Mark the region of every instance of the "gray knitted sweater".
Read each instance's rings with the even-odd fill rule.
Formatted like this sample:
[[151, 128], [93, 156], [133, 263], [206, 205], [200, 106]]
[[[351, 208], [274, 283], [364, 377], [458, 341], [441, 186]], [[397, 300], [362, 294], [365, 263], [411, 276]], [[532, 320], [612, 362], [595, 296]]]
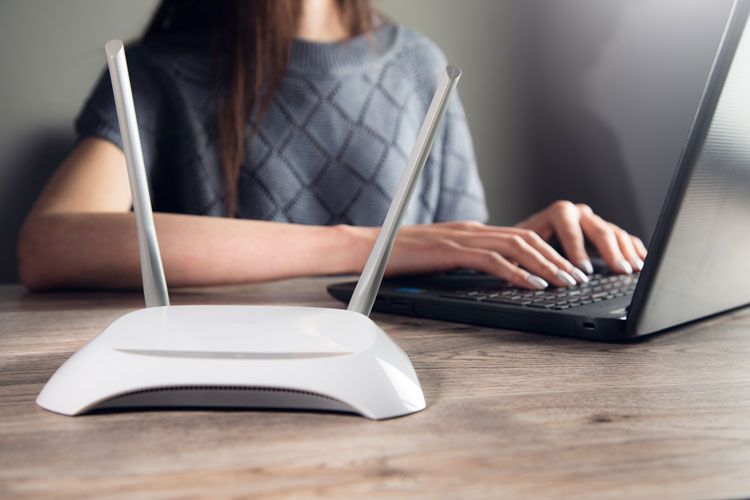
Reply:
[[[254, 138], [248, 141], [246, 159], [239, 176], [237, 217], [309, 224], [331, 225], [339, 223], [372, 226], [381, 224], [446, 60], [440, 50], [424, 36], [398, 25], [386, 24], [370, 36], [360, 36], [340, 43], [321, 44], [295, 40], [288, 69]], [[127, 55], [144, 154], [152, 193], [152, 202], [156, 211], [218, 216], [225, 215], [223, 185], [217, 145], [217, 104], [210, 51], [167, 38], [138, 43], [128, 48]], [[477, 172], [471, 139], [460, 100], [454, 97], [405, 218], [405, 224], [455, 220], [485, 220], [487, 215], [482, 186]], [[122, 147], [109, 76], [104, 73], [75, 122], [79, 139], [90, 136], [101, 137]]]

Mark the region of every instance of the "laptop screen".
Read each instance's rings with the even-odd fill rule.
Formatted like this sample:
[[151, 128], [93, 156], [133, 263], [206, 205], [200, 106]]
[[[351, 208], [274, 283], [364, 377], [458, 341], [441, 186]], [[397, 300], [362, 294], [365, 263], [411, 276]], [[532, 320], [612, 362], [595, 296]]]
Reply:
[[736, 1], [685, 148], [653, 238], [648, 261], [639, 281], [631, 311], [637, 334], [642, 335], [711, 315], [750, 303], [750, 157], [750, 33], [747, 24], [750, 0]]

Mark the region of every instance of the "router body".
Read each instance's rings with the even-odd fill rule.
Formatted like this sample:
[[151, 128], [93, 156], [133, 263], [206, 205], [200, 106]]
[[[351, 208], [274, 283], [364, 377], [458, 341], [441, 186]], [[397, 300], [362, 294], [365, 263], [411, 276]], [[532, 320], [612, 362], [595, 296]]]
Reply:
[[204, 305], [152, 307], [135, 311], [119, 318], [59, 368], [38, 397], [37, 403], [47, 410], [66, 415], [76, 415], [99, 409], [158, 407], [286, 408], [351, 412], [373, 419], [391, 418], [423, 410], [425, 402], [417, 376], [406, 354], [367, 316], [353, 311], [309, 307]]

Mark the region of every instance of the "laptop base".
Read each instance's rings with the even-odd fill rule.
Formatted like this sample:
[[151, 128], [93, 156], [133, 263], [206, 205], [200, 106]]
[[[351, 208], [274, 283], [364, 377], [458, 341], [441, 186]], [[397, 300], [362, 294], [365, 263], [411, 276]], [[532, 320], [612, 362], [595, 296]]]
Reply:
[[[627, 328], [626, 310], [630, 302], [630, 297], [626, 296], [562, 311], [533, 309], [479, 301], [470, 301], [446, 297], [457, 290], [504, 285], [501, 280], [485, 275], [465, 275], [449, 273], [427, 274], [384, 280], [374, 306], [374, 311], [498, 328], [578, 338], [606, 342], [619, 342], [630, 341], [634, 338]], [[345, 303], [350, 299], [356, 282], [333, 284], [327, 287], [328, 294]]]

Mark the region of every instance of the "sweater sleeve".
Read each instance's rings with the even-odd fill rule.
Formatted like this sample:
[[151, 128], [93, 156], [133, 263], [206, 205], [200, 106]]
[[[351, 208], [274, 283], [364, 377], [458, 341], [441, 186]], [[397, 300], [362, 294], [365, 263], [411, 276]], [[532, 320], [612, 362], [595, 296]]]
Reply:
[[463, 220], [471, 220], [483, 222], [488, 222], [488, 213], [482, 184], [478, 171], [473, 145], [466, 117], [460, 99], [456, 93], [451, 99], [446, 111], [440, 157], [442, 162], [439, 200], [436, 215], [436, 222]]
[[[127, 49], [128, 67], [145, 165], [150, 173], [155, 162], [157, 133], [160, 129], [158, 119], [161, 107], [161, 98], [155, 73], [147, 62], [142, 51], [138, 46]], [[78, 115], [75, 122], [75, 128], [78, 142], [88, 137], [96, 137], [107, 140], [122, 150], [123, 146], [109, 72], [105, 68]]]

